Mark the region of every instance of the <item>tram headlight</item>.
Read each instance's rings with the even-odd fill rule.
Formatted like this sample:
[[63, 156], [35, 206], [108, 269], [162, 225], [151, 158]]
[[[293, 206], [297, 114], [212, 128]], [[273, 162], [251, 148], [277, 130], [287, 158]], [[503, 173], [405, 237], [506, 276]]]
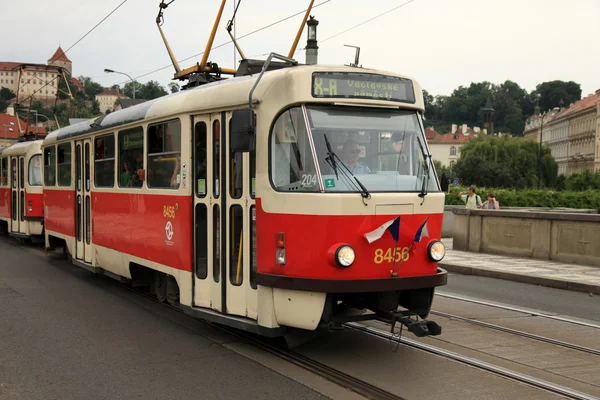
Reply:
[[343, 245], [338, 247], [335, 253], [335, 260], [337, 264], [341, 267], [346, 268], [350, 266], [354, 263], [355, 259], [355, 251], [351, 246], [347, 245]]
[[428, 256], [429, 256], [431, 260], [438, 262], [442, 260], [444, 258], [445, 254], [445, 248], [444, 244], [440, 241], [434, 241], [428, 245]]

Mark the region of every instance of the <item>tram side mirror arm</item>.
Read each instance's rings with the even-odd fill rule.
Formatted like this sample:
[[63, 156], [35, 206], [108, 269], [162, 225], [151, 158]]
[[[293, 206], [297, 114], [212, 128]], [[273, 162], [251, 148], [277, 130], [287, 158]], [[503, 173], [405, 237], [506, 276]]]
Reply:
[[255, 141], [256, 135], [255, 131], [256, 123], [256, 116], [253, 111], [247, 109], [245, 110], [236, 110], [232, 112], [231, 133], [230, 131], [231, 148], [232, 152], [251, 152], [255, 150]]

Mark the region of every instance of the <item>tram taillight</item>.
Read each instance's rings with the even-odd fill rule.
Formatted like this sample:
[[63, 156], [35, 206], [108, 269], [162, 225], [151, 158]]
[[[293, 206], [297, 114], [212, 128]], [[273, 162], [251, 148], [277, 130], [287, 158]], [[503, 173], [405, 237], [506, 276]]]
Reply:
[[280, 265], [285, 265], [286, 263], [285, 239], [285, 233], [281, 232], [279, 232], [276, 236], [276, 263]]

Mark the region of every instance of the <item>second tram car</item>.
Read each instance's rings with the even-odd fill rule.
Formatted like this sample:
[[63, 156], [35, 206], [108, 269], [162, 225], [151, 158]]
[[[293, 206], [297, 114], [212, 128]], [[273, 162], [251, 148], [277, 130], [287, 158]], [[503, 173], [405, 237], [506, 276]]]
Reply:
[[93, 271], [131, 280], [134, 285], [147, 285], [160, 301], [179, 302], [189, 315], [271, 336], [283, 335], [292, 328], [310, 330], [374, 316], [402, 322], [418, 335], [440, 334], [440, 327], [430, 321], [412, 319], [428, 316], [435, 288], [446, 283], [446, 272], [437, 266], [445, 251], [440, 239], [445, 194], [440, 188], [424, 135], [422, 90], [415, 80], [392, 73], [361, 68], [318, 65], [284, 68], [252, 76], [242, 76], [206, 84], [51, 132], [42, 144], [45, 206], [46, 248], [65, 247], [75, 264]]
[[0, 154], [0, 230], [22, 239], [29, 239], [43, 234], [43, 190], [42, 183], [41, 150], [42, 139], [17, 143], [3, 149]]

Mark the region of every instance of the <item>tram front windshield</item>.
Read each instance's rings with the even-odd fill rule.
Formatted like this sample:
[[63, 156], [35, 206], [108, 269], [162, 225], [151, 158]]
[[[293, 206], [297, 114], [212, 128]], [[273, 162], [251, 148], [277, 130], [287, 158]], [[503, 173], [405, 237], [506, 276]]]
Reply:
[[361, 192], [361, 187], [355, 183], [355, 176], [369, 192], [396, 192], [439, 191], [433, 165], [425, 155], [425, 139], [416, 112], [395, 110], [334, 106], [298, 106], [287, 110], [277, 118], [271, 133], [271, 178], [276, 189], [281, 191], [318, 192], [323, 187], [326, 192]]

